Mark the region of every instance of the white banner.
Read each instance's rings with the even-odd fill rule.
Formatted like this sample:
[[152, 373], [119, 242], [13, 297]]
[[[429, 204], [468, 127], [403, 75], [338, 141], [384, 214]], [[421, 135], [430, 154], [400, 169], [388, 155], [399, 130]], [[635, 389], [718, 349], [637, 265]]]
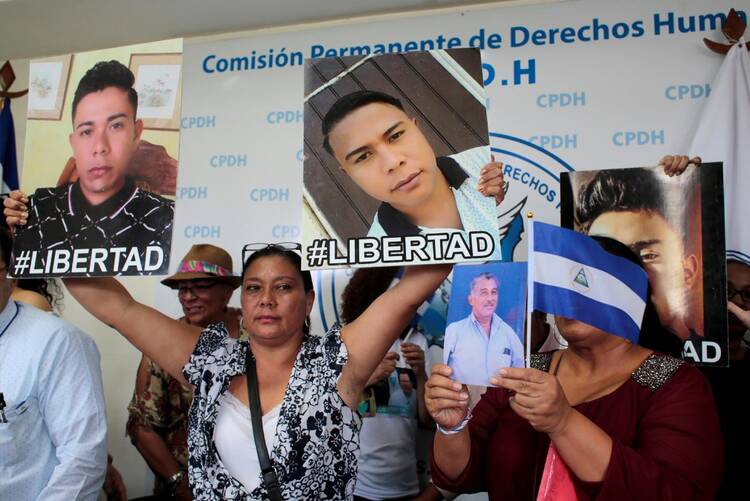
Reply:
[[726, 251], [728, 259], [740, 261], [750, 266], [750, 228], [744, 218], [747, 189], [750, 182], [750, 142], [746, 139], [750, 125], [750, 58], [745, 40], [741, 41], [730, 49], [720, 70], [713, 81], [714, 93], [706, 105], [696, 129], [690, 151], [702, 156], [704, 161], [720, 160], [724, 162], [725, 197]]
[[[525, 212], [533, 211], [537, 220], [559, 223], [559, 172], [567, 170], [654, 164], [662, 155], [685, 150], [722, 58], [703, 47], [703, 36], [721, 40], [720, 23], [731, 6], [745, 16], [750, 1], [649, 1], [626, 2], [583, 1], [521, 6], [481, 6], [466, 10], [357, 21], [349, 24], [209, 42], [184, 42], [181, 160], [171, 266], [173, 270], [193, 243], [216, 243], [230, 251], [239, 270], [241, 248], [247, 242], [299, 240], [302, 217], [303, 59], [308, 58], [473, 46], [482, 48], [492, 150], [497, 160], [504, 162], [509, 189], [501, 219], [504, 257], [525, 258]], [[164, 311], [180, 312], [174, 296], [160, 288]], [[320, 302], [320, 312], [335, 306], [337, 298], [327, 297]]]

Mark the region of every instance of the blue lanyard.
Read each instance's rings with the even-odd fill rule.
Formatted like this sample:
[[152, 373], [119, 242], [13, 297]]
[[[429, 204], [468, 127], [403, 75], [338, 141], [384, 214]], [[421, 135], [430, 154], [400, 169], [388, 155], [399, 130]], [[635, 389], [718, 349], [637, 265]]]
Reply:
[[0, 331], [0, 338], [2, 337], [11, 325], [18, 315], [19, 312], [21, 307], [18, 303], [14, 301], [15, 304], [17, 309], [15, 313], [8, 324]]

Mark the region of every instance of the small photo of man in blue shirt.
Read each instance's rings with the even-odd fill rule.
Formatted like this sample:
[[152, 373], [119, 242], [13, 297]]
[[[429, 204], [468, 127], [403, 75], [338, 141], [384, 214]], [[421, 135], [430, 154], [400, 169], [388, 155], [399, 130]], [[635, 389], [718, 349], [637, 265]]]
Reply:
[[[446, 330], [444, 345], [444, 361], [453, 371], [453, 380], [470, 385], [490, 386], [489, 378], [497, 374], [502, 367], [524, 367], [524, 358], [523, 347], [519, 336], [514, 329], [497, 314], [501, 284], [501, 281], [496, 274], [481, 267], [464, 267], [459, 271], [467, 272], [466, 268], [475, 268], [473, 277], [468, 285], [468, 292], [455, 277], [461, 273], [454, 271], [454, 286], [449, 306], [449, 323]], [[510, 303], [517, 303], [511, 310], [515, 312], [516, 321], [514, 326], [520, 333], [523, 326], [523, 304], [525, 287], [520, 287], [524, 280], [513, 280], [514, 284], [502, 293], [512, 295]], [[451, 317], [455, 317], [450, 310], [464, 309], [466, 301], [471, 309], [466, 317], [450, 322]], [[494, 266], [516, 266], [520, 263], [494, 264]], [[516, 294], [516, 289], [522, 290], [522, 294]]]

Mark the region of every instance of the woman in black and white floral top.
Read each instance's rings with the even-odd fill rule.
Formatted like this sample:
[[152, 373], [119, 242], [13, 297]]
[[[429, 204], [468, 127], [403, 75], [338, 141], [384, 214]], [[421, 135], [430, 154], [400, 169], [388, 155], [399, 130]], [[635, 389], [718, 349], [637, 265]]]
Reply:
[[420, 266], [411, 268], [397, 285], [380, 296], [357, 320], [340, 328], [336, 325], [322, 337], [308, 333], [308, 316], [315, 302], [310, 273], [301, 270], [299, 254], [278, 245], [269, 245], [251, 254], [244, 264], [242, 282], [243, 327], [249, 332], [249, 343], [231, 339], [222, 323], [202, 330], [174, 320], [134, 300], [118, 282], [112, 279], [68, 279], [65, 286], [87, 310], [122, 333], [129, 341], [175, 377], [195, 387], [195, 395], [189, 416], [189, 477], [195, 499], [267, 499], [267, 493], [261, 481], [249, 418], [244, 356], [249, 348], [256, 362], [266, 442], [285, 499], [350, 499], [353, 495], [361, 420], [355, 410], [360, 392], [378, 363], [421, 303], [439, 286], [451, 268], [447, 266]]

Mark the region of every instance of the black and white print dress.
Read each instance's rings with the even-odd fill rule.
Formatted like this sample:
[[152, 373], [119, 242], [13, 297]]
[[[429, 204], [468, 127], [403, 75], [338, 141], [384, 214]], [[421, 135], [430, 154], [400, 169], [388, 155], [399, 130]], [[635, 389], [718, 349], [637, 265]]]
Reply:
[[[346, 405], [337, 391], [337, 382], [348, 355], [337, 324], [324, 336], [306, 335], [297, 356], [281, 406], [275, 437], [268, 446], [284, 499], [351, 499], [353, 495], [359, 450], [359, 433], [362, 421], [360, 416]], [[213, 441], [214, 432], [221, 396], [227, 391], [232, 377], [245, 372], [245, 355], [249, 343], [230, 338], [223, 324], [208, 326], [202, 333], [190, 360], [183, 370], [186, 379], [195, 386], [195, 394], [188, 418], [189, 478], [195, 500], [260, 500], [269, 499], [262, 484], [249, 493], [239, 481], [231, 476], [222, 463]]]

